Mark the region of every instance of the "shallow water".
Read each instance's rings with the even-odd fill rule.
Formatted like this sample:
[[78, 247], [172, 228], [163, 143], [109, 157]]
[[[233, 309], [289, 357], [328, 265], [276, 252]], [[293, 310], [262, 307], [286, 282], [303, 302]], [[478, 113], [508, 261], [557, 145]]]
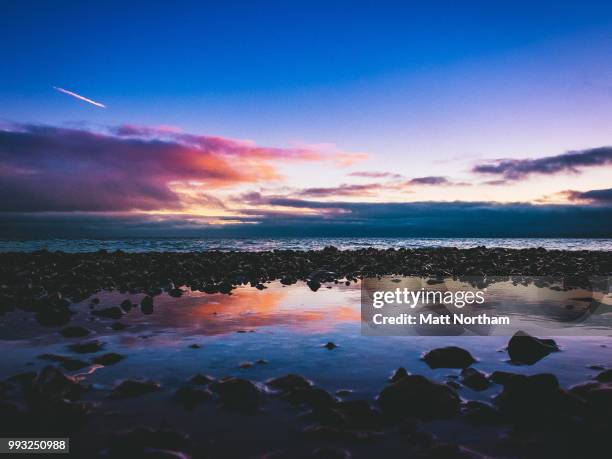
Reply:
[[[275, 448], [303, 448], [304, 441], [299, 432], [307, 423], [294, 408], [275, 399], [258, 415], [241, 415], [225, 412], [213, 399], [193, 410], [187, 410], [172, 400], [172, 393], [198, 371], [216, 378], [233, 375], [259, 382], [288, 373], [301, 374], [332, 393], [340, 389], [349, 389], [354, 392], [345, 399], [368, 399], [375, 405], [375, 397], [385, 385], [390, 374], [401, 365], [411, 373], [422, 374], [442, 382], [460, 374], [459, 370], [429, 368], [420, 358], [423, 353], [436, 347], [455, 345], [468, 349], [478, 360], [474, 367], [487, 373], [498, 370], [530, 374], [549, 372], [556, 374], [562, 386], [569, 386], [591, 378], [598, 372], [587, 367], [595, 364], [612, 368], [612, 328], [609, 320], [597, 322], [591, 330], [605, 336], [589, 336], [589, 327], [582, 322], [580, 336], [563, 336], [556, 338], [563, 352], [554, 353], [532, 366], [511, 365], [505, 350], [508, 336], [365, 336], [361, 335], [360, 284], [328, 285], [313, 293], [302, 283], [286, 287], [275, 281], [262, 291], [249, 287], [239, 287], [229, 295], [188, 292], [180, 298], [172, 298], [165, 294], [156, 297], [154, 312], [146, 316], [136, 307], [120, 320], [130, 326], [121, 332], [110, 329], [112, 320], [91, 316], [89, 310], [118, 305], [126, 297], [138, 302], [142, 295], [127, 295], [116, 292], [101, 292], [95, 296], [101, 303], [95, 306], [88, 299], [71, 307], [77, 312], [70, 323], [83, 325], [94, 332], [87, 338], [65, 339], [55, 329], [41, 328], [31, 314], [13, 311], [0, 318], [0, 379], [21, 372], [41, 369], [50, 363], [36, 357], [44, 353], [65, 355], [84, 360], [106, 352], [115, 352], [127, 356], [123, 361], [108, 367], [95, 366], [72, 372], [92, 387], [83, 398], [100, 402], [98, 413], [75, 440], [75, 447], [87, 451], [103, 448], [105, 432], [141, 424], [157, 427], [168, 424], [212, 442], [220, 457], [255, 456]], [[160, 392], [125, 401], [111, 401], [106, 398], [118, 380], [140, 377], [153, 379], [163, 384]], [[442, 422], [426, 426], [439, 436], [485, 450], [491, 447], [492, 437]], [[567, 296], [533, 295], [533, 287], [513, 286], [500, 297], [517, 306], [538, 308], [538, 297], [551, 304], [566, 305]], [[74, 354], [67, 349], [67, 343], [99, 339], [104, 342], [104, 349], [96, 354]], [[501, 388], [493, 384], [489, 389], [478, 393], [462, 386], [458, 393], [465, 399], [489, 401]], [[551, 315], [522, 314], [525, 321], [555, 321]], [[609, 317], [612, 297], [605, 295], [600, 297], [603, 316]], [[367, 457], [370, 446], [364, 446], [355, 457]], [[339, 346], [329, 351], [322, 346], [330, 340]], [[242, 441], [238, 444], [227, 437], [228, 430]], [[240, 368], [243, 362], [252, 362], [250, 368]]]
[[374, 237], [358, 238], [343, 237], [335, 238], [318, 237], [304, 238], [274, 237], [276, 238], [135, 238], [113, 239], [36, 239], [22, 240], [0, 239], [0, 252], [15, 251], [32, 251], [45, 249], [50, 251], [81, 252], [89, 252], [103, 249], [110, 251], [120, 250], [130, 252], [167, 251], [188, 252], [213, 250], [230, 251], [264, 251], [277, 249], [286, 250], [320, 250], [327, 246], [334, 246], [342, 250], [351, 250], [371, 247], [379, 249], [398, 248], [455, 247], [464, 249], [480, 246], [522, 249], [542, 247], [549, 250], [593, 250], [608, 251], [612, 250], [612, 239], [541, 238], [378, 238]]

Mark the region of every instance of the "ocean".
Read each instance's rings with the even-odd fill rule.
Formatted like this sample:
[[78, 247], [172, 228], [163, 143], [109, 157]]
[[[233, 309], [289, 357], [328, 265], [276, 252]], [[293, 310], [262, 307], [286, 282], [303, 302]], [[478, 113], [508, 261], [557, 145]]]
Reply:
[[330, 245], [342, 250], [359, 249], [371, 247], [379, 249], [398, 248], [450, 247], [469, 248], [481, 246], [522, 249], [527, 248], [544, 248], [548, 250], [589, 250], [612, 251], [612, 239], [519, 238], [360, 238], [350, 237], [328, 238], [288, 238], [280, 237], [278, 238], [136, 238], [114, 239], [42, 239], [22, 240], [0, 239], [0, 252], [21, 251], [28, 252], [42, 250], [72, 252], [92, 252], [100, 250], [134, 252], [163, 251], [186, 252], [194, 252], [215, 250], [228, 251], [308, 250], [318, 250]]

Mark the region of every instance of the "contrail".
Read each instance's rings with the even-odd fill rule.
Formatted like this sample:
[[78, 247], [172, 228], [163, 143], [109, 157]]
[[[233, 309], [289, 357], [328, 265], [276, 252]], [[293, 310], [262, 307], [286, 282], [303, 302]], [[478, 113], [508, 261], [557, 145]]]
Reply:
[[91, 104], [100, 108], [105, 108], [107, 107], [103, 104], [90, 99], [73, 92], [62, 88], [53, 86], [54, 89], [60, 92], [71, 96], [83, 101]]

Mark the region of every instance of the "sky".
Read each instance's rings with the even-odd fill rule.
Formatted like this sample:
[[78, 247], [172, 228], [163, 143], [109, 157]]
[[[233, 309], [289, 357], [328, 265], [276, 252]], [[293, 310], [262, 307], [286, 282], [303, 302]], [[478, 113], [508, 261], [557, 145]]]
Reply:
[[228, 2], [48, 2], [0, 0], [0, 237], [172, 235], [243, 235], [546, 236], [612, 237], [612, 8], [610, 2], [390, 2], [384, 1]]

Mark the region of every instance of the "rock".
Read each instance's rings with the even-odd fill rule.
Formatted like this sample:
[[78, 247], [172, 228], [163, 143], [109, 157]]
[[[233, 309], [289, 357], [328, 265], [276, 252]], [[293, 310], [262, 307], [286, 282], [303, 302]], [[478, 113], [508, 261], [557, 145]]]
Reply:
[[353, 393], [354, 392], [350, 389], [340, 389], [335, 392], [335, 394], [336, 396], [341, 397], [347, 397], [352, 395]]
[[193, 349], [197, 349], [201, 348], [201, 345], [196, 343], [194, 343], [190, 345], [189, 344], [189, 348]]
[[291, 403], [298, 405], [307, 405], [313, 408], [325, 407], [333, 405], [337, 400], [325, 390], [318, 388], [309, 387], [307, 388], [296, 388], [284, 393], [283, 398]]
[[67, 324], [70, 320], [73, 313], [68, 307], [56, 307], [48, 306], [43, 309], [38, 311], [36, 315], [36, 319], [41, 325], [49, 327], [58, 327]]
[[318, 281], [314, 280], [310, 280], [306, 282], [311, 291], [316, 292], [319, 288], [320, 290], [321, 285]]
[[214, 381], [214, 378], [213, 378], [209, 376], [198, 373], [190, 378], [189, 381], [190, 384], [199, 385], [206, 385]]
[[176, 399], [187, 408], [193, 408], [204, 401], [210, 398], [212, 395], [211, 391], [191, 386], [185, 386], [178, 389], [175, 394]]
[[154, 306], [153, 305], [153, 299], [151, 296], [147, 295], [142, 299], [140, 304], [141, 310], [143, 314], [149, 314], [153, 313]]
[[463, 408], [462, 411], [463, 416], [471, 423], [477, 425], [495, 425], [500, 423], [502, 418], [498, 410], [486, 403], [475, 401], [468, 401]]
[[473, 368], [464, 368], [461, 373], [461, 380], [462, 384], [476, 391], [480, 391], [485, 390], [490, 386], [490, 382], [484, 374], [477, 370]]
[[124, 359], [125, 357], [119, 354], [115, 353], [107, 353], [100, 356], [95, 357], [92, 361], [92, 363], [100, 365], [107, 366], [113, 365]]
[[111, 324], [111, 328], [116, 331], [120, 331], [125, 329], [129, 326], [125, 324], [120, 322], [114, 322]]
[[112, 458], [134, 458], [149, 457], [147, 451], [156, 450], [160, 450], [167, 453], [170, 452], [175, 456], [156, 456], [159, 457], [175, 457], [179, 458], [188, 457], [184, 452], [190, 450], [190, 444], [189, 437], [183, 433], [169, 429], [160, 429], [156, 430], [142, 427], [130, 431], [122, 432], [117, 432], [111, 435], [108, 448], [108, 455]]
[[169, 297], [178, 298], [182, 296], [183, 295], [183, 291], [181, 289], [177, 288], [174, 288], [168, 291], [168, 293]]
[[476, 361], [469, 352], [461, 348], [454, 346], [434, 349], [424, 354], [423, 359], [431, 369], [444, 368], [454, 368], [463, 369], [468, 367]]
[[339, 448], [316, 448], [309, 457], [309, 459], [351, 459], [351, 454], [347, 450]]
[[91, 340], [93, 341], [77, 343], [69, 345], [68, 348], [72, 351], [78, 353], [93, 353], [97, 352], [103, 348], [104, 342], [97, 340]]
[[416, 457], [426, 459], [472, 459], [481, 458], [482, 456], [469, 452], [458, 445], [447, 443], [435, 443]]
[[334, 410], [342, 415], [345, 425], [354, 429], [377, 429], [381, 427], [382, 423], [381, 413], [375, 409], [365, 400], [338, 401], [333, 407]]
[[287, 375], [271, 379], [266, 381], [266, 385], [272, 389], [279, 390], [284, 392], [301, 388], [304, 389], [312, 387], [312, 382], [311, 382], [302, 376], [294, 374], [287, 374]]
[[64, 369], [71, 371], [75, 371], [83, 368], [89, 366], [90, 363], [64, 356], [51, 354], [43, 354], [37, 357], [40, 359], [52, 361], [59, 362]]
[[598, 374], [595, 378], [597, 381], [606, 383], [611, 382], [612, 382], [612, 369], [608, 369]]
[[116, 399], [136, 397], [158, 391], [161, 387], [159, 383], [148, 380], [124, 380], [113, 389], [111, 397]]
[[551, 374], [537, 374], [532, 376], [514, 375], [505, 382], [503, 391], [495, 398], [495, 402], [503, 416], [515, 423], [532, 426], [553, 421], [556, 422], [574, 415], [576, 408], [573, 397], [560, 388], [556, 377]]
[[260, 391], [255, 384], [248, 380], [240, 378], [229, 377], [213, 382], [210, 386], [211, 390], [218, 393], [223, 403], [226, 407], [243, 410], [252, 410], [258, 407], [262, 400]]
[[268, 361], [264, 359], [258, 359], [255, 363], [258, 365], [264, 365], [268, 363]]
[[59, 370], [51, 366], [47, 366], [37, 374], [30, 384], [27, 385], [25, 389], [27, 399], [38, 401], [44, 401], [66, 399], [74, 400], [78, 398], [82, 392], [82, 388], [77, 380], [64, 374]]
[[329, 350], [332, 350], [338, 347], [335, 343], [331, 342], [329, 342], [322, 346]]
[[399, 367], [399, 368], [395, 370], [391, 377], [389, 379], [390, 382], [396, 382], [401, 379], [409, 375], [409, 374], [405, 368], [401, 367]]
[[116, 320], [122, 317], [123, 313], [122, 308], [115, 306], [98, 310], [92, 310], [91, 313], [92, 315], [100, 317], [113, 319]]
[[396, 418], [414, 417], [425, 420], [453, 417], [459, 412], [460, 402], [459, 398], [455, 391], [448, 386], [434, 382], [420, 375], [409, 375], [389, 385], [381, 391], [378, 397], [378, 402], [384, 414]]
[[515, 376], [516, 376], [516, 373], [507, 372], [503, 371], [495, 371], [489, 376], [490, 381], [496, 384], [502, 384], [500, 385], [506, 384], [509, 380]]
[[508, 344], [508, 353], [512, 362], [530, 365], [534, 364], [552, 352], [558, 352], [559, 349], [555, 341], [551, 339], [539, 339], [531, 336], [521, 331], [513, 335]]
[[253, 366], [253, 362], [247, 361], [243, 361], [238, 364], [239, 368], [243, 369], [247, 369], [252, 367]]
[[86, 336], [90, 334], [89, 330], [83, 327], [79, 326], [68, 326], [59, 331], [64, 337], [69, 338], [82, 337]]
[[128, 312], [134, 307], [134, 305], [130, 299], [125, 299], [120, 305], [120, 307], [123, 311], [127, 313]]

